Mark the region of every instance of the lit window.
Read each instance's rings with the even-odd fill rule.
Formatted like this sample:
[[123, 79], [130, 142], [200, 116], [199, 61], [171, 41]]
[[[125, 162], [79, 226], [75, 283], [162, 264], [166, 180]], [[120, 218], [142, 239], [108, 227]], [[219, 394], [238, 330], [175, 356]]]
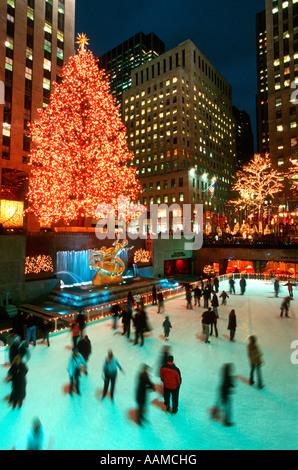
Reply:
[[282, 132], [283, 130], [283, 125], [278, 125], [277, 128], [277, 132]]

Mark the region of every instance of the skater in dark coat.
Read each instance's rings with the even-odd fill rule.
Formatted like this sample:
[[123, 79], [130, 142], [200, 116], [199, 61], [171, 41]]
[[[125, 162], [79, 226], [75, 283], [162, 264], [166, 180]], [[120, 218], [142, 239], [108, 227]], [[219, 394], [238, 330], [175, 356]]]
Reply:
[[91, 343], [89, 337], [86, 335], [84, 335], [78, 339], [77, 346], [79, 352], [83, 357], [86, 362], [86, 364], [92, 351]]
[[214, 292], [212, 292], [212, 296], [211, 303], [212, 307], [216, 314], [217, 318], [219, 318], [218, 308], [219, 304], [218, 298], [216, 293]]
[[157, 292], [155, 284], [154, 284], [152, 288], [152, 303], [153, 305], [157, 303]]
[[121, 308], [119, 304], [114, 304], [111, 309], [112, 314], [113, 318], [113, 329], [116, 329], [117, 327], [117, 323], [119, 315], [120, 317], [121, 312]]
[[210, 343], [209, 339], [210, 329], [210, 325], [213, 323], [214, 319], [214, 312], [211, 311], [211, 307], [209, 307], [207, 311], [203, 312], [202, 317], [202, 325], [203, 335], [205, 339], [205, 343]]
[[85, 324], [85, 316], [81, 311], [76, 318], [76, 321], [79, 326], [79, 330], [81, 336], [82, 335], [84, 334]]
[[257, 343], [257, 338], [253, 335], [249, 337], [248, 350], [248, 355], [251, 368], [250, 373], [250, 385], [254, 385], [254, 371], [256, 370], [257, 374], [258, 388], [261, 389], [264, 387], [262, 379], [261, 368], [263, 362], [262, 359], [262, 355], [263, 355]]
[[136, 401], [138, 405], [137, 421], [139, 425], [143, 425], [145, 411], [147, 394], [148, 390], [155, 390], [155, 386], [151, 381], [148, 374], [148, 367], [145, 363], [141, 369], [141, 371], [138, 377], [138, 381], [136, 393]]
[[246, 288], [246, 281], [242, 275], [239, 283], [240, 285], [241, 295], [244, 295]]
[[28, 372], [26, 365], [22, 362], [22, 358], [20, 354], [16, 355], [10, 368], [8, 374], [11, 378], [12, 386], [12, 390], [9, 401], [9, 405], [11, 403], [14, 409], [17, 405], [21, 407], [24, 399], [26, 395], [26, 375]]
[[208, 308], [209, 304], [209, 300], [211, 295], [211, 293], [210, 289], [206, 286], [203, 293], [204, 303], [204, 308]]
[[280, 286], [279, 281], [276, 277], [274, 283], [275, 296], [278, 297]]
[[230, 294], [233, 294], [231, 293], [235, 294], [235, 280], [231, 277], [229, 280], [230, 290]]
[[197, 304], [200, 308], [200, 301], [202, 294], [201, 290], [198, 285], [197, 285], [194, 290], [194, 303], [195, 307]]
[[28, 349], [26, 348], [25, 343], [19, 336], [15, 336], [13, 342], [10, 347], [9, 350], [9, 360], [11, 364], [16, 356], [20, 355], [23, 362], [27, 362], [28, 361], [30, 357], [30, 353]]
[[219, 281], [216, 275], [213, 280], [213, 284], [215, 292], [218, 293], [219, 287]]
[[234, 341], [234, 338], [237, 325], [236, 320], [235, 310], [233, 309], [232, 309], [229, 315], [228, 320], [228, 325], [227, 329], [230, 330], [230, 341]]
[[146, 324], [144, 320], [144, 318], [141, 314], [139, 309], [137, 309], [133, 318], [133, 321], [135, 329], [135, 340], [134, 345], [138, 344], [139, 339], [140, 337], [140, 346], [143, 346], [144, 342], [144, 332], [146, 328]]
[[215, 311], [211, 309], [212, 319], [211, 323], [210, 324], [210, 336], [212, 336], [213, 332], [213, 327], [214, 325], [215, 335], [217, 337], [218, 337], [217, 322], [217, 316]]
[[22, 311], [18, 311], [18, 312], [17, 316], [13, 317], [12, 322], [12, 329], [14, 333], [20, 337], [23, 342], [25, 339], [25, 333], [24, 329], [25, 325], [25, 315]]
[[158, 312], [156, 313], [163, 313], [165, 309], [164, 306], [164, 299], [162, 291], [159, 291], [157, 295], [158, 305]]
[[186, 292], [187, 309], [193, 309], [192, 304], [192, 293], [190, 289], [190, 287]]
[[120, 316], [122, 319], [123, 326], [123, 330], [122, 335], [127, 335], [127, 338], [130, 338], [131, 322], [132, 318], [132, 314], [131, 312], [126, 310], [127, 309], [123, 309], [120, 315]]
[[231, 419], [231, 400], [230, 396], [232, 391], [231, 389], [234, 387], [233, 378], [231, 374], [232, 364], [224, 364], [222, 372], [222, 382], [220, 388], [220, 400], [222, 405], [224, 409], [224, 421], [223, 421], [226, 426], [232, 426]]
[[280, 316], [281, 317], [283, 317], [283, 313], [285, 312], [285, 316], [288, 317], [288, 313], [290, 305], [290, 301], [292, 300], [290, 296], [287, 296], [283, 301], [280, 308], [281, 309]]
[[170, 330], [172, 327], [171, 323], [168, 316], [166, 316], [162, 326], [163, 326], [164, 332], [165, 340], [168, 340], [169, 335], [170, 331]]
[[45, 318], [41, 327], [41, 329], [43, 337], [43, 341], [46, 342], [48, 347], [50, 346], [49, 336], [51, 329], [51, 324], [49, 320], [46, 319]]

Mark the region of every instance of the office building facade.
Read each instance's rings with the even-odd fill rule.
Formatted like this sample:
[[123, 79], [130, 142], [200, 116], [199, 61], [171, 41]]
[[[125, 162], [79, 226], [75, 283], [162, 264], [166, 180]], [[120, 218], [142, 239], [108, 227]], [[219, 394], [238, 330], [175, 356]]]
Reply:
[[133, 70], [131, 88], [123, 93], [123, 119], [127, 128], [127, 136], [130, 149], [136, 157], [132, 163], [137, 167], [138, 176], [144, 189], [139, 201], [146, 206], [153, 204], [177, 204], [181, 207], [185, 204], [204, 204], [206, 220], [210, 214], [223, 211], [230, 196], [229, 192], [236, 166], [232, 106], [232, 90], [230, 86], [207, 59], [191, 41], [188, 40], [144, 65]]

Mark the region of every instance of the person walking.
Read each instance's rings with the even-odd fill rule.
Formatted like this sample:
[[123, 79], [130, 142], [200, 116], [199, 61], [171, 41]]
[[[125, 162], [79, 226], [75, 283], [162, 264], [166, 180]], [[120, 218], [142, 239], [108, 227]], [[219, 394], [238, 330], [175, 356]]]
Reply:
[[157, 292], [155, 284], [154, 284], [152, 288], [152, 303], [154, 306], [157, 302]]
[[275, 297], [278, 297], [280, 286], [280, 284], [278, 278], [276, 277], [274, 281], [274, 287], [275, 293]]
[[215, 312], [218, 319], [219, 317], [218, 309], [219, 303], [218, 298], [216, 293], [214, 292], [212, 292], [212, 297], [211, 302], [212, 308]]
[[77, 342], [80, 335], [80, 327], [77, 321], [75, 320], [71, 323], [70, 327], [70, 331], [72, 335], [73, 349], [76, 348]]
[[158, 309], [157, 313], [163, 313], [165, 311], [164, 304], [164, 300], [162, 291], [159, 291], [157, 295], [158, 305]]
[[80, 336], [77, 342], [77, 347], [79, 352], [82, 356], [87, 364], [89, 357], [92, 352], [91, 342], [88, 336], [86, 335], [82, 335], [84, 336]]
[[167, 412], [170, 411], [170, 401], [172, 398], [172, 413], [173, 415], [178, 412], [179, 396], [179, 392], [182, 381], [181, 374], [179, 369], [174, 363], [174, 359], [172, 355], [169, 355], [167, 363], [161, 368], [160, 373], [160, 377], [164, 387], [164, 403], [166, 407]]
[[69, 362], [68, 369], [70, 381], [70, 395], [72, 395], [74, 386], [74, 384], [78, 395], [80, 395], [80, 380], [79, 382], [82, 368], [84, 371], [86, 375], [87, 373], [87, 364], [85, 360], [81, 354], [80, 355], [79, 351], [77, 347], [75, 347], [72, 352]]
[[136, 295], [136, 300], [137, 308], [141, 307], [140, 306], [141, 298], [141, 294], [138, 292]]
[[283, 285], [288, 287], [288, 292], [291, 299], [293, 299], [293, 285], [291, 281], [290, 279], [286, 284]]
[[30, 313], [27, 317], [26, 320], [27, 331], [26, 338], [26, 347], [29, 348], [29, 346], [31, 338], [32, 338], [34, 347], [36, 346], [36, 321], [33, 315], [33, 314]]
[[222, 298], [222, 305], [226, 305], [226, 299], [229, 298], [229, 295], [223, 290], [219, 297]]
[[186, 292], [187, 309], [193, 309], [192, 304], [192, 293], [190, 287]]
[[166, 316], [162, 326], [163, 326], [164, 332], [165, 340], [168, 340], [169, 334], [172, 327], [171, 323], [168, 316]]
[[241, 278], [239, 282], [240, 285], [241, 295], [245, 295], [244, 294], [246, 290], [246, 281], [244, 277], [245, 276], [241, 276]]
[[196, 285], [195, 289], [194, 290], [194, 306], [198, 305], [200, 308], [200, 301], [202, 293], [201, 292], [201, 288], [200, 290], [199, 285]]
[[114, 395], [115, 385], [118, 369], [122, 372], [124, 372], [120, 364], [116, 358], [115, 358], [111, 349], [109, 349], [108, 352], [107, 356], [104, 362], [103, 369], [104, 384], [104, 388], [102, 394], [102, 399], [104, 399], [106, 395], [109, 388], [109, 385], [111, 385], [110, 390], [110, 395], [112, 402], [114, 398]]
[[211, 308], [211, 315], [212, 320], [210, 324], [210, 336], [214, 335], [213, 334], [213, 327], [214, 325], [215, 335], [217, 337], [218, 337], [217, 322], [217, 318], [218, 318], [216, 313], [214, 309], [213, 311]]
[[[234, 387], [234, 381], [231, 373], [232, 371], [232, 364], [225, 364], [222, 368], [222, 377], [219, 392], [219, 398], [218, 400], [219, 406], [222, 406], [224, 415], [223, 418], [223, 422], [225, 426], [232, 426], [231, 417], [231, 394]], [[219, 408], [217, 405], [214, 410], [218, 410]]]
[[235, 333], [237, 325], [236, 318], [235, 310], [233, 308], [229, 314], [228, 320], [228, 324], [227, 328], [230, 332], [230, 340], [231, 342], [234, 341]]
[[235, 281], [232, 276], [231, 276], [229, 280], [230, 290], [230, 294], [233, 294], [231, 293], [235, 294]]
[[22, 356], [18, 353], [14, 358], [11, 366], [8, 372], [8, 376], [11, 380], [12, 385], [12, 389], [11, 394], [9, 400], [9, 404], [13, 406], [14, 409], [17, 405], [21, 407], [25, 398], [26, 394], [26, 376], [28, 372], [28, 368], [26, 366], [22, 361]]
[[210, 326], [213, 321], [213, 314], [211, 311], [211, 307], [208, 307], [208, 310], [202, 313], [202, 325], [203, 335], [205, 339], [205, 343], [210, 343], [209, 338], [210, 330]]
[[142, 425], [145, 418], [144, 417], [146, 407], [147, 395], [148, 390], [155, 390], [155, 386], [152, 382], [149, 377], [148, 370], [149, 366], [144, 363], [138, 376], [138, 379], [136, 393], [136, 401], [138, 405], [137, 418], [138, 425]]
[[263, 355], [257, 343], [257, 339], [255, 335], [251, 335], [248, 340], [248, 355], [251, 369], [250, 372], [250, 385], [254, 385], [254, 371], [256, 370], [257, 374], [258, 388], [261, 389], [264, 387], [262, 379], [261, 368], [263, 362], [262, 361], [262, 355]]

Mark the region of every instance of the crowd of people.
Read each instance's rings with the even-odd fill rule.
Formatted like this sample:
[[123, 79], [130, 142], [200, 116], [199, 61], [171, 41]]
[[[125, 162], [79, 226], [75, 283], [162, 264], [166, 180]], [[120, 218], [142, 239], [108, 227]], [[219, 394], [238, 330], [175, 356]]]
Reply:
[[[9, 351], [9, 359], [10, 365], [6, 380], [11, 383], [11, 392], [9, 398], [9, 404], [12, 408], [21, 407], [26, 396], [26, 378], [28, 373], [31, 354], [29, 347], [32, 342], [36, 348], [36, 318], [31, 314], [20, 312], [14, 320]], [[217, 322], [220, 317], [220, 299], [222, 299], [221, 305], [225, 306], [227, 301], [230, 297], [223, 289], [220, 293], [218, 277], [214, 276], [206, 280], [201, 277], [194, 287], [187, 283], [185, 287], [186, 310], [193, 310], [195, 306], [202, 309], [201, 320], [204, 343], [210, 343], [210, 336], [219, 337]], [[125, 302], [114, 304], [111, 309], [114, 330], [118, 329], [118, 322], [122, 321], [122, 335], [129, 340], [132, 328], [134, 328], [134, 337], [133, 344], [143, 346], [145, 333], [153, 331], [145, 307], [144, 299], [138, 291], [135, 296], [130, 291]], [[70, 326], [72, 341], [72, 349], [68, 364], [69, 384], [69, 394], [81, 394], [80, 385], [81, 374], [88, 375], [88, 361], [92, 351], [90, 339], [86, 334], [85, 314], [79, 313]], [[165, 353], [159, 368], [159, 377], [163, 385], [163, 394], [165, 411], [174, 415], [178, 412], [179, 402], [179, 392], [182, 382], [181, 370], [175, 364], [173, 354], [169, 352], [169, 348], [165, 348]], [[218, 401], [212, 410], [211, 414], [212, 418], [218, 418], [219, 414], [223, 413], [222, 421], [227, 426], [231, 426], [231, 395], [234, 387], [233, 364], [224, 364]], [[155, 390], [156, 386], [150, 377], [150, 367], [146, 364], [142, 364], [138, 377], [135, 398], [137, 405], [137, 421], [140, 426], [144, 423], [148, 390]], [[111, 400], [114, 400], [115, 387], [118, 371], [125, 373], [123, 368], [109, 348], [102, 369], [103, 386], [101, 398], [103, 401], [109, 392]], [[264, 385], [261, 369], [263, 362], [261, 349], [258, 344], [256, 336], [250, 335], [248, 339], [247, 354], [250, 367], [249, 384], [254, 386], [256, 374], [258, 388], [262, 389]], [[234, 343], [237, 324], [235, 309], [231, 309], [228, 315], [227, 328], [230, 334], [229, 341]], [[165, 310], [164, 299], [161, 291], [157, 292], [154, 284], [152, 291], [152, 304], [157, 306], [157, 314], [163, 314]], [[49, 320], [43, 320], [39, 327], [45, 344], [49, 347], [51, 326]], [[169, 315], [165, 315], [161, 323], [165, 342], [169, 341], [170, 332], [173, 327]], [[288, 316], [290, 301], [294, 298], [292, 293], [282, 301], [280, 316]], [[242, 275], [239, 282], [239, 295], [245, 295], [247, 283]], [[235, 280], [230, 276], [229, 283], [229, 294], [236, 295]], [[276, 293], [276, 279], [274, 279], [274, 288]], [[35, 429], [43, 429], [40, 424]], [[289, 285], [285, 284], [290, 290]]]

